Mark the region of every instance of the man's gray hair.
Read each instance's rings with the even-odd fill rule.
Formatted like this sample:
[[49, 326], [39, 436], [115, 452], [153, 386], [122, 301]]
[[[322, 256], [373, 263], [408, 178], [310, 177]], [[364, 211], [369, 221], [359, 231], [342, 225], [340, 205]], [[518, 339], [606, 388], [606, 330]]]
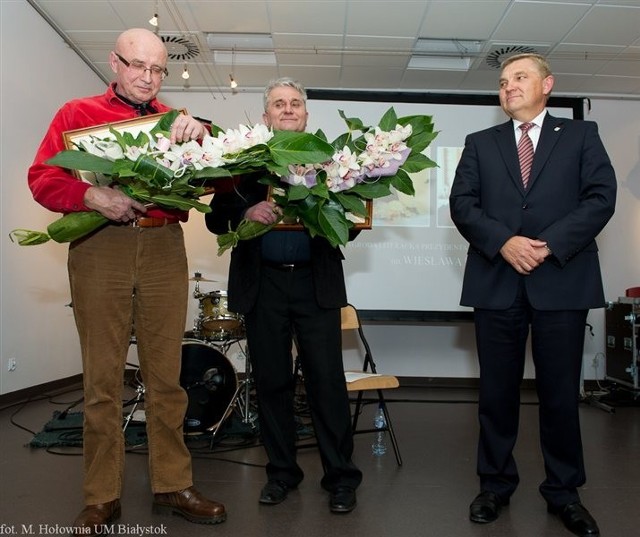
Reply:
[[533, 61], [542, 78], [545, 78], [552, 75], [551, 69], [549, 64], [547, 60], [541, 55], [536, 53], [524, 53], [511, 56], [504, 60], [501, 64], [501, 69], [503, 69], [510, 64], [516, 61], [524, 59], [529, 59]]
[[263, 99], [264, 110], [266, 111], [268, 106], [268, 101], [270, 94], [272, 90], [278, 87], [289, 87], [293, 88], [298, 91], [301, 95], [304, 102], [306, 103], [307, 98], [307, 94], [305, 89], [303, 85], [299, 82], [291, 78], [287, 77], [282, 77], [277, 79], [270, 81], [266, 88], [264, 92]]

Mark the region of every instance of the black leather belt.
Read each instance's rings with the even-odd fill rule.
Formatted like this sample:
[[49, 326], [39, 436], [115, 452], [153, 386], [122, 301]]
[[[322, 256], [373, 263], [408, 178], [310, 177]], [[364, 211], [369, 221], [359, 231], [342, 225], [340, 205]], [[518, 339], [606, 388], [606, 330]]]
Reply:
[[282, 271], [291, 272], [302, 269], [311, 267], [311, 263], [308, 261], [303, 261], [292, 263], [279, 263], [266, 260], [262, 260], [263, 266]]

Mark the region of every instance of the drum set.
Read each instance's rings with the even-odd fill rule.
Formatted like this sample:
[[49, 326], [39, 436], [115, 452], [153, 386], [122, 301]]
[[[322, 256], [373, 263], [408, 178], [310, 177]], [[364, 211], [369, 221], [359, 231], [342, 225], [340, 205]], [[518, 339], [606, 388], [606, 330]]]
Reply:
[[[182, 347], [182, 365], [180, 383], [188, 395], [188, 404], [184, 425], [185, 434], [198, 434], [210, 432], [213, 441], [220, 427], [235, 409], [245, 425], [254, 426], [256, 415], [251, 409], [250, 402], [251, 384], [248, 346], [240, 344], [245, 338], [244, 320], [241, 315], [228, 311], [227, 291], [219, 290], [201, 293], [200, 282], [214, 282], [203, 277], [201, 273], [196, 272], [190, 280], [195, 282], [193, 297], [199, 304], [198, 314], [194, 321], [193, 329], [186, 332]], [[239, 345], [245, 357], [245, 378], [240, 381], [235, 368], [226, 355], [233, 345]]]
[[[243, 424], [253, 431], [257, 415], [251, 408], [251, 392], [252, 386], [248, 346], [241, 344], [245, 338], [244, 322], [241, 315], [230, 312], [227, 305], [227, 292], [222, 290], [207, 292], [201, 292], [199, 283], [215, 281], [204, 278], [201, 273], [196, 272], [190, 280], [195, 282], [193, 297], [199, 303], [198, 314], [194, 321], [193, 329], [185, 332], [182, 346], [180, 384], [188, 395], [188, 403], [184, 423], [184, 433], [188, 435], [210, 434], [212, 446], [221, 427], [234, 411], [238, 413]], [[240, 380], [235, 367], [226, 355], [233, 345], [238, 345], [245, 357], [245, 377]], [[124, 428], [128, 426], [139, 403], [143, 401], [144, 387], [140, 381], [136, 391], [136, 397], [131, 401], [133, 408], [125, 419]], [[130, 342], [136, 344], [134, 335]]]

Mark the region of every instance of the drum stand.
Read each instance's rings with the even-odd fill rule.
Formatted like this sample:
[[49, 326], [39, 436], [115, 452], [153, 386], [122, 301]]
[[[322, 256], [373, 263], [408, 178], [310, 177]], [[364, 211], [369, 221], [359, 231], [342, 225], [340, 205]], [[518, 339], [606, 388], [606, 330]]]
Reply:
[[243, 424], [250, 426], [252, 430], [255, 429], [256, 413], [251, 411], [250, 398], [251, 385], [252, 383], [250, 371], [250, 363], [248, 345], [245, 345], [244, 351], [245, 357], [245, 378], [239, 382], [233, 396], [222, 417], [216, 425], [209, 430], [212, 434], [210, 442], [210, 449], [213, 449], [213, 445], [217, 434], [221, 426], [231, 414], [235, 408], [239, 413]]
[[[136, 389], [136, 397], [132, 400], [133, 406], [131, 410], [125, 419], [123, 427], [123, 432], [126, 431], [129, 424], [132, 420], [138, 405], [144, 400], [145, 386], [140, 382]], [[129, 404], [132, 402], [130, 401]]]
[[[123, 406], [127, 406], [130, 404], [134, 404], [131, 410], [125, 419], [122, 430], [125, 431], [132, 420], [135, 412], [139, 404], [144, 401], [145, 388], [142, 380], [138, 378], [137, 373], [134, 377], [136, 381], [136, 394], [134, 398], [123, 405]], [[129, 345], [137, 345], [137, 339], [135, 335], [135, 330], [136, 329], [132, 328]], [[139, 365], [137, 368], [139, 372]]]

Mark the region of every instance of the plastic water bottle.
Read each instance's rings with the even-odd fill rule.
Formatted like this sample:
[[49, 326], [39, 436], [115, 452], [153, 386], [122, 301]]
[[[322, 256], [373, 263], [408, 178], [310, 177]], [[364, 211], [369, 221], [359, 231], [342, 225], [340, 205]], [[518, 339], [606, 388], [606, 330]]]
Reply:
[[372, 446], [372, 454], [375, 456], [381, 456], [385, 454], [387, 450], [386, 441], [386, 421], [384, 411], [382, 405], [379, 406], [374, 417], [374, 428], [376, 429], [375, 436]]

